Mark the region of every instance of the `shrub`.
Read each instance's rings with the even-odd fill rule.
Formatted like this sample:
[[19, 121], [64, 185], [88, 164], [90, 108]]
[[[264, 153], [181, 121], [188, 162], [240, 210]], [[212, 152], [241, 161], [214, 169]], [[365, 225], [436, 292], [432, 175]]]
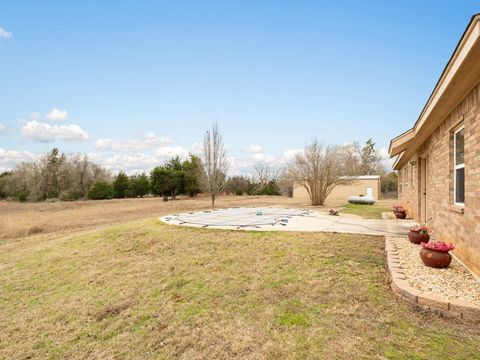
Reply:
[[243, 195], [244, 193], [248, 193], [250, 183], [249, 182], [248, 178], [247, 178], [243, 176], [233, 176], [228, 179], [226, 185], [226, 189], [225, 189], [228, 193], [232, 193], [236, 195]]
[[258, 194], [259, 195], [281, 195], [278, 187], [275, 182], [276, 181], [270, 181], [264, 186], [259, 189]]
[[21, 191], [17, 193], [16, 192], [16, 197], [19, 202], [26, 202], [28, 200], [29, 192], [27, 191]]
[[60, 200], [63, 201], [74, 201], [80, 199], [82, 196], [80, 192], [79, 191], [71, 190], [65, 190], [67, 191], [62, 191], [59, 196]]
[[88, 190], [87, 197], [90, 199], [95, 200], [108, 199], [112, 199], [114, 196], [114, 190], [112, 184], [102, 180], [95, 182], [93, 186]]

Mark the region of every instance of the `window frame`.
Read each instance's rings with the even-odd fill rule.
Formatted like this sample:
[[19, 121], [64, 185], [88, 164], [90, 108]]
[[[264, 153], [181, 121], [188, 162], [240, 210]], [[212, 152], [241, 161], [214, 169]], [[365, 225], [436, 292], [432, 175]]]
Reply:
[[[454, 187], [453, 192], [454, 190], [453, 198], [454, 196], [454, 202], [455, 206], [462, 207], [462, 209], [465, 205], [465, 202], [457, 202], [457, 170], [460, 169], [465, 169], [465, 160], [465, 158], [463, 163], [459, 165], [457, 165], [457, 143], [456, 134], [465, 129], [464, 125], [460, 125], [453, 133], [453, 143], [454, 147], [453, 156], [454, 183]], [[465, 140], [464, 142], [464, 157], [465, 155]], [[464, 171], [464, 184], [465, 182], [465, 170]], [[464, 137], [465, 135], [465, 130], [464, 132]]]

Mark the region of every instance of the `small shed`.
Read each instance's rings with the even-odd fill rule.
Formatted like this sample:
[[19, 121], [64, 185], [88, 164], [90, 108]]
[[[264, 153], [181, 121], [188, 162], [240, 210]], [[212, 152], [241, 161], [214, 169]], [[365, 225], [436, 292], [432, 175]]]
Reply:
[[[332, 191], [325, 201], [326, 204], [346, 204], [349, 196], [359, 196], [359, 195], [372, 197], [376, 200], [378, 200], [380, 192], [380, 175], [366, 175], [362, 176], [350, 177], [354, 180], [350, 183], [345, 185], [337, 185]], [[310, 200], [308, 193], [303, 185], [295, 184], [293, 190], [293, 198]]]

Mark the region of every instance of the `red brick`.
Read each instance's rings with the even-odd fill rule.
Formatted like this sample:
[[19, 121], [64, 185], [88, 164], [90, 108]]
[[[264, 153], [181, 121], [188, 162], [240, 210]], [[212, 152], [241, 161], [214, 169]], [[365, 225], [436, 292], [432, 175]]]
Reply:
[[[427, 208], [428, 216], [434, 219], [428, 223], [435, 235], [436, 240], [455, 243], [457, 247], [456, 254], [472, 271], [480, 275], [480, 227], [470, 225], [476, 222], [475, 215], [480, 213], [480, 89], [479, 83], [431, 134], [418, 149], [416, 154], [406, 161], [399, 173], [399, 202], [406, 207], [409, 215], [420, 223], [420, 183], [421, 163], [419, 156], [428, 155], [428, 173]], [[452, 132], [458, 124], [462, 124], [462, 119], [465, 130], [465, 202], [464, 213], [454, 211], [454, 183], [453, 140]], [[471, 221], [468, 225], [467, 220]]]

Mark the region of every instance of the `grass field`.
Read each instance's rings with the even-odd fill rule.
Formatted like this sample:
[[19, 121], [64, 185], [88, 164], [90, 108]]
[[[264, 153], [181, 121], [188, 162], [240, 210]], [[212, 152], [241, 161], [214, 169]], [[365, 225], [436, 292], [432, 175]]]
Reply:
[[[142, 208], [141, 220], [127, 220], [130, 215], [116, 216], [125, 202], [104, 202], [102, 208], [89, 208], [93, 213], [80, 209], [78, 217], [71, 219], [80, 229], [62, 227], [60, 221], [39, 234], [7, 239], [0, 245], [0, 359], [84, 359], [88, 358], [111, 359], [233, 359], [480, 359], [480, 333], [477, 325], [445, 319], [418, 311], [394, 296], [386, 282], [384, 266], [384, 243], [381, 237], [353, 235], [278, 232], [254, 232], [209, 230], [164, 225], [153, 216], [173, 209], [202, 208], [204, 199], [167, 204], [131, 203], [127, 212], [134, 208]], [[52, 204], [26, 204], [24, 210], [19, 203], [10, 216], [32, 211], [37, 217], [31, 220], [43, 224], [54, 216], [65, 220], [75, 215], [74, 204], [56, 204], [68, 208], [52, 211]], [[274, 203], [272, 198], [222, 199], [224, 205], [237, 202]], [[107, 217], [108, 222], [95, 222], [91, 227], [86, 219], [93, 219], [94, 215]]]
[[377, 237], [331, 234], [241, 232], [184, 228], [162, 225], [156, 220], [141, 220], [107, 228], [39, 241], [33, 237], [23, 242], [11, 242], [2, 246], [0, 284], [0, 353], [5, 358], [240, 358], [387, 358], [478, 359], [480, 348], [480, 335], [476, 327], [418, 312], [405, 303], [395, 298], [385, 282], [383, 240]]
[[375, 204], [371, 205], [359, 204], [345, 204], [343, 210], [342, 208], [341, 213], [358, 215], [363, 218], [372, 219], [382, 219], [382, 212], [392, 212], [392, 207], [395, 202], [393, 201], [380, 201]]
[[[163, 202], [161, 198], [127, 199], [96, 201], [57, 202], [49, 203], [23, 203], [0, 201], [0, 242], [10, 239], [16, 239], [38, 234], [46, 234], [106, 226], [132, 220], [193, 210], [210, 208], [210, 198], [200, 197], [195, 199], [186, 198], [179, 200]], [[217, 207], [246, 206], [276, 206], [307, 207], [308, 203], [294, 199], [276, 196], [232, 196], [218, 198]]]

